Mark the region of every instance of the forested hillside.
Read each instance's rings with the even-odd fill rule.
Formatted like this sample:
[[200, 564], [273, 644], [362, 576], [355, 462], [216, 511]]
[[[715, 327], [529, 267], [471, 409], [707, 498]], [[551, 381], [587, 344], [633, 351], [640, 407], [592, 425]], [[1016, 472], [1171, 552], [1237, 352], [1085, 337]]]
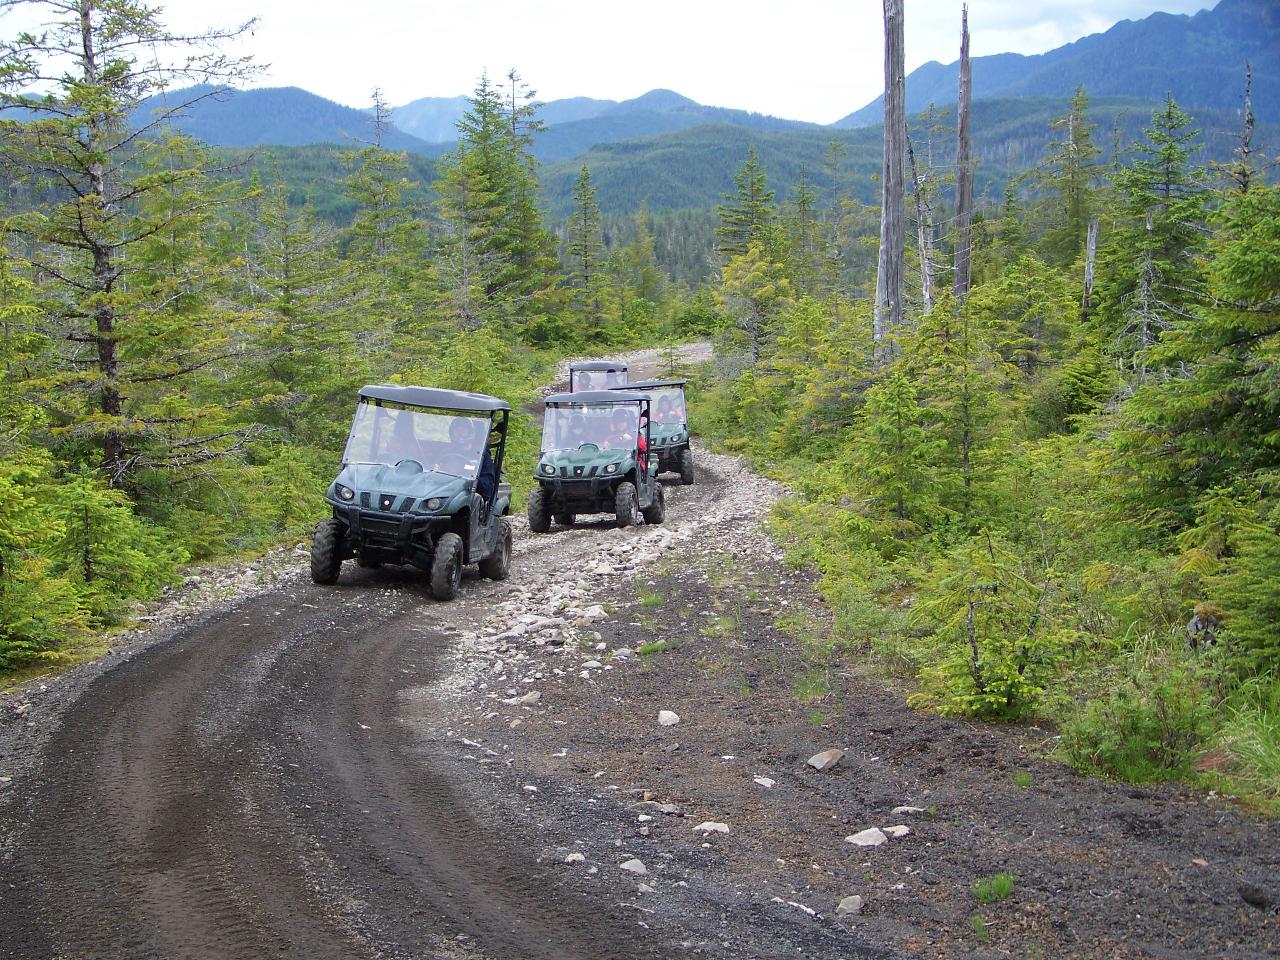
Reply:
[[[775, 532], [797, 560], [819, 571], [835, 634], [806, 640], [805, 697], [823, 698], [828, 676], [856, 658], [902, 674], [914, 705], [955, 715], [1056, 725], [1061, 756], [1082, 769], [1136, 780], [1213, 774], [1259, 802], [1280, 803], [1280, 499], [1280, 396], [1273, 380], [1280, 347], [1280, 195], [1250, 119], [1186, 113], [1172, 97], [1142, 116], [1131, 103], [1073, 99], [975, 103], [977, 186], [972, 289], [950, 292], [956, 247], [954, 117], [939, 110], [913, 120], [904, 321], [872, 349], [880, 131], [764, 131], [719, 126], [600, 148], [543, 174], [535, 102], [518, 73], [477, 82], [451, 148], [435, 163], [400, 152], [381, 112], [361, 142], [254, 155], [211, 150], [170, 121], [187, 91], [241, 80], [247, 67], [206, 38], [192, 47], [163, 33], [159, 11], [121, 0], [107, 23], [93, 4], [88, 45], [77, 18], [0, 48], [0, 173], [4, 179], [0, 276], [0, 671], [31, 670], [68, 661], [84, 637], [117, 623], [180, 576], [183, 563], [253, 551], [308, 530], [317, 520], [357, 386], [374, 380], [429, 384], [495, 393], [520, 411], [560, 356], [700, 336], [716, 338], [717, 362], [698, 379], [695, 430], [786, 480], [797, 494], [776, 513]], [[535, 443], [529, 422], [517, 414], [509, 463], [521, 483]], [[163, 70], [136, 52], [162, 42], [177, 49]], [[26, 92], [54, 63], [61, 75], [47, 98]]]

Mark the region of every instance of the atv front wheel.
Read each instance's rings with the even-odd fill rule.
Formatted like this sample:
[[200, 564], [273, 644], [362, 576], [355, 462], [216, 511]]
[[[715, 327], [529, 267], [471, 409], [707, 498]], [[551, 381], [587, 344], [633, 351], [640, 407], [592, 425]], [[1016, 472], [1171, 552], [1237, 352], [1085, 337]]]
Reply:
[[576, 519], [575, 513], [564, 511], [554, 513], [555, 524], [565, 527], [572, 527]]
[[531, 491], [529, 497], [527, 505], [527, 513], [530, 530], [535, 533], [545, 533], [550, 530], [551, 522], [551, 507], [545, 488], [539, 486]]
[[436, 600], [447, 601], [454, 599], [458, 592], [461, 580], [463, 555], [463, 542], [459, 534], [449, 532], [441, 535], [436, 544], [430, 572], [430, 588]]
[[692, 485], [694, 482], [694, 464], [692, 451], [690, 447], [686, 447], [680, 451], [679, 460], [679, 471], [681, 479], [683, 485]]
[[652, 504], [642, 511], [645, 522], [651, 525], [659, 525], [663, 523], [665, 518], [665, 496], [663, 487], [657, 483]]
[[311, 575], [314, 583], [321, 585], [333, 585], [339, 577], [342, 562], [341, 555], [344, 538], [344, 530], [337, 520], [331, 518], [322, 521], [316, 526], [311, 552]]
[[502, 520], [498, 540], [493, 553], [479, 564], [480, 572], [486, 577], [495, 581], [505, 580], [509, 576], [513, 537], [511, 526], [506, 520]]
[[618, 527], [623, 528], [637, 524], [639, 519], [638, 497], [635, 485], [628, 481], [624, 481], [618, 485], [615, 497], [615, 512]]

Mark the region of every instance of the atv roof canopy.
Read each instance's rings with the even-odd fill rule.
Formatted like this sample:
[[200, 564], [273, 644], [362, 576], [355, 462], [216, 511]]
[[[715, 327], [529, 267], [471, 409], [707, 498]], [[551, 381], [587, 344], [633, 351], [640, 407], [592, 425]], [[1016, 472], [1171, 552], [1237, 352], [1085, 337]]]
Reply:
[[628, 392], [620, 387], [604, 390], [581, 391], [574, 393], [561, 393], [547, 396], [544, 401], [546, 405], [572, 405], [610, 403], [615, 404], [649, 402], [651, 398], [645, 394]]
[[569, 366], [570, 371], [628, 371], [628, 364], [622, 361], [592, 360], [590, 361], [579, 361], [571, 362]]
[[385, 401], [408, 406], [471, 412], [483, 412], [510, 411], [510, 405], [505, 401], [483, 394], [424, 387], [388, 385], [366, 385], [359, 390], [361, 400]]
[[641, 391], [668, 387], [673, 388], [682, 387], [687, 383], [687, 379], [673, 379], [669, 380], [655, 380], [633, 381], [625, 386], [610, 388], [611, 391]]

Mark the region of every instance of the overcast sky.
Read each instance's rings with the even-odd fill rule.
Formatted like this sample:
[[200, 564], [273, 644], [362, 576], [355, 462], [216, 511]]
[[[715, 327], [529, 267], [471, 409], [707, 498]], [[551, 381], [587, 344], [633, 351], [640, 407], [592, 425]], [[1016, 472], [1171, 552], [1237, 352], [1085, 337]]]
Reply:
[[[883, 89], [881, 0], [652, 0], [622, 3], [605, 0], [362, 0], [151, 0], [166, 8], [168, 23], [181, 28], [220, 25], [258, 15], [260, 24], [245, 46], [266, 68], [255, 85], [298, 86], [350, 106], [366, 106], [373, 86], [381, 86], [392, 105], [427, 96], [450, 96], [468, 92], [482, 69], [497, 77], [514, 65], [544, 100], [580, 95], [623, 100], [659, 86], [672, 89], [703, 103], [751, 110], [796, 119], [830, 123], [873, 99]], [[1107, 28], [1119, 20], [1141, 18], [1157, 10], [1186, 14], [1212, 5], [1217, 0], [969, 0], [973, 55], [1003, 52], [1038, 53]], [[905, 0], [907, 71], [933, 59], [949, 63], [957, 58], [961, 0]], [[0, 18], [0, 36], [12, 34], [11, 18]]]

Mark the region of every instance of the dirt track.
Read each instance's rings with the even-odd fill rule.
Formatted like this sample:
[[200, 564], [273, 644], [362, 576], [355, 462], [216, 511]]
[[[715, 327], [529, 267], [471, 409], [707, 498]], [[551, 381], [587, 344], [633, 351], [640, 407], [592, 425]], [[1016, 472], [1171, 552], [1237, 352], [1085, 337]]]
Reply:
[[[846, 669], [818, 718], [794, 696], [796, 640], [777, 624], [795, 609], [818, 610], [805, 577], [785, 569], [757, 526], [778, 490], [729, 459], [704, 455], [697, 486], [668, 486], [669, 523], [619, 532], [602, 523], [533, 538], [518, 520], [514, 578], [500, 585], [471, 576], [455, 604], [434, 604], [417, 573], [346, 568], [337, 588], [313, 587], [296, 558], [280, 585], [177, 626], [162, 624], [121, 655], [0, 703], [0, 711], [29, 699], [29, 714], [0, 724], [0, 830], [0, 958], [520, 958], [1016, 956], [1253, 957], [1280, 956], [1280, 914], [1240, 899], [1241, 883], [1273, 897], [1280, 868], [1280, 827], [1179, 789], [1136, 790], [1082, 779], [1023, 753], [1020, 734], [920, 716]], [[985, 940], [970, 931], [972, 879], [998, 868], [1019, 875], [1017, 895], [983, 912], [993, 927]], [[842, 839], [912, 802], [929, 809], [910, 820], [911, 837], [862, 851]], [[849, 753], [828, 775], [806, 769], [808, 754], [835, 745]], [[836, 919], [834, 903], [851, 892], [866, 895], [863, 914]], [[702, 836], [693, 827], [703, 820], [726, 821], [731, 833]], [[657, 710], [676, 709], [680, 725], [659, 727]], [[1011, 784], [1013, 769], [1030, 770], [1031, 788]], [[666, 650], [640, 656], [641, 643], [666, 639]], [[631, 857], [647, 865], [640, 876], [619, 869]]]

